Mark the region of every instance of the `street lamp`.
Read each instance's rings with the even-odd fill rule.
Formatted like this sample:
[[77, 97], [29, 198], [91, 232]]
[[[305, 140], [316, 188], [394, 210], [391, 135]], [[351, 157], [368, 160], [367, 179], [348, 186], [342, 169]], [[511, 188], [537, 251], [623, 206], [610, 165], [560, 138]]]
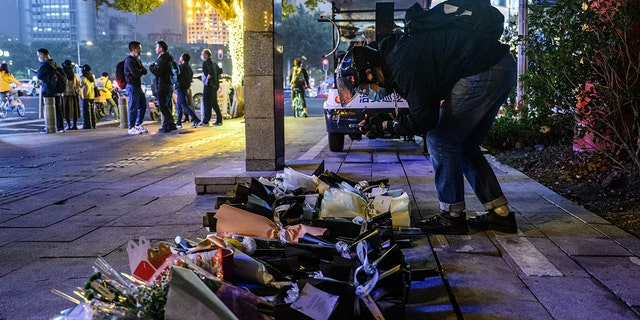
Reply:
[[[76, 41], [77, 45], [77, 55], [78, 67], [82, 66], [81, 65], [80, 50], [80, 40], [78, 40]], [[91, 46], [93, 43], [90, 41], [83, 41], [87, 46]]]

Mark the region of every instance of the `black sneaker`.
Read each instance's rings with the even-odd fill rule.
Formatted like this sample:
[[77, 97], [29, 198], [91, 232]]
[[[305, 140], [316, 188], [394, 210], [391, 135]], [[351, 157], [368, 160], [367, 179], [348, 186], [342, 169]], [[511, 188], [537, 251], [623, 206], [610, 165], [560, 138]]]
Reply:
[[515, 218], [515, 213], [511, 212], [505, 217], [501, 216], [497, 214], [491, 209], [487, 214], [485, 214], [472, 218], [468, 220], [468, 224], [473, 228], [485, 230], [492, 230], [507, 233], [517, 233], [517, 224]]
[[439, 234], [460, 235], [469, 233], [466, 221], [466, 214], [462, 213], [459, 217], [454, 217], [449, 214], [449, 212], [441, 211], [440, 213], [418, 223], [417, 226], [424, 232], [428, 234]]

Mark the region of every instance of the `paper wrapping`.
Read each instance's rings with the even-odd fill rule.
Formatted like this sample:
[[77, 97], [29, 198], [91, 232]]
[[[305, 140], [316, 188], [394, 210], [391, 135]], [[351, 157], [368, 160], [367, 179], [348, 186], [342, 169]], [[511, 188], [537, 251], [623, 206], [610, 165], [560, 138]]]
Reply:
[[306, 233], [309, 233], [316, 236], [321, 236], [326, 232], [326, 228], [313, 227], [299, 224], [285, 227], [283, 230], [274, 222], [267, 218], [239, 208], [231, 206], [225, 204], [221, 206], [215, 215], [216, 221], [216, 232], [226, 232], [235, 233], [247, 236], [263, 238], [278, 238], [284, 241], [295, 242]]
[[175, 266], [172, 270], [172, 277], [170, 281], [169, 288], [165, 310], [165, 320], [213, 319], [214, 320], [236, 320], [238, 319], [230, 310], [198, 277], [193, 271]]

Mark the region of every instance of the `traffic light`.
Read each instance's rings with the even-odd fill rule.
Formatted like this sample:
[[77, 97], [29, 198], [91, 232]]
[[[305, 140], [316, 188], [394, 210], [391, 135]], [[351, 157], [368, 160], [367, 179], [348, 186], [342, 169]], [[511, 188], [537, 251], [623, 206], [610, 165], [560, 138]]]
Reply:
[[223, 51], [222, 49], [218, 49], [217, 52], [218, 59], [221, 60], [223, 59]]
[[322, 62], [322, 68], [325, 72], [326, 70], [327, 72], [329, 63], [328, 59], [323, 59]]

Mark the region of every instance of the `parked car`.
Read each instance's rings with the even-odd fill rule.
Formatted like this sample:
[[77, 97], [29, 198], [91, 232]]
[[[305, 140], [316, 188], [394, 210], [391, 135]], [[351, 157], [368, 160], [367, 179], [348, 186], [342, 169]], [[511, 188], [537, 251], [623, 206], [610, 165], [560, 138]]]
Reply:
[[324, 103], [324, 112], [330, 150], [334, 152], [342, 152], [344, 147], [344, 136], [347, 135], [354, 140], [361, 140], [362, 133], [359, 128], [359, 123], [364, 119], [374, 114], [379, 113], [405, 114], [408, 113], [408, 103], [401, 97], [395, 93], [388, 95], [379, 101], [373, 101], [364, 94], [361, 94], [343, 107], [340, 102], [337, 89], [330, 89], [326, 100]]
[[19, 79], [19, 81], [24, 85], [16, 89], [24, 95], [33, 96], [37, 95], [39, 90], [41, 86], [41, 81], [36, 79]]
[[[390, 113], [396, 115], [409, 114], [409, 106], [406, 100], [396, 93], [390, 93], [381, 99], [370, 99], [366, 93], [362, 92], [355, 94], [350, 101], [341, 102], [337, 88], [331, 88], [322, 94], [326, 99], [324, 105], [325, 120], [328, 137], [329, 149], [334, 152], [343, 152], [345, 136], [349, 136], [353, 140], [359, 140], [363, 137], [359, 125], [364, 119], [377, 113]], [[374, 6], [372, 1], [363, 6], [363, 1], [354, 1], [332, 1], [337, 11], [349, 11], [357, 9], [362, 18], [368, 18], [374, 21], [385, 21], [381, 17], [389, 18], [389, 14], [393, 15], [393, 10], [388, 12], [382, 7]], [[359, 21], [352, 21], [350, 16], [343, 16], [339, 18], [353, 23], [358, 30], [368, 28], [367, 24], [363, 24]], [[384, 137], [392, 139], [401, 138], [405, 140], [414, 140], [413, 136], [407, 137], [389, 136]], [[365, 45], [363, 40], [361, 44], [356, 39], [349, 45]], [[423, 147], [426, 153], [426, 139], [423, 139]], [[334, 41], [342, 41], [340, 37], [334, 37]], [[334, 42], [334, 48], [338, 48], [338, 43]], [[342, 57], [336, 62], [340, 65]], [[334, 30], [338, 27], [334, 22]], [[396, 6], [401, 1], [395, 1]]]
[[195, 73], [193, 76], [193, 80], [191, 84], [192, 105], [194, 110], [198, 111], [200, 108], [203, 92], [204, 85], [201, 78], [202, 74], [203, 73]]
[[[193, 76], [193, 80], [191, 84], [191, 93], [192, 99], [191, 103], [195, 111], [198, 112], [200, 109], [203, 92], [204, 85], [202, 81], [202, 73], [195, 73]], [[230, 76], [226, 74], [220, 74], [220, 83], [226, 79], [226, 80], [230, 81]], [[218, 98], [220, 102], [221, 93], [219, 93]], [[220, 106], [224, 114], [224, 107]]]

